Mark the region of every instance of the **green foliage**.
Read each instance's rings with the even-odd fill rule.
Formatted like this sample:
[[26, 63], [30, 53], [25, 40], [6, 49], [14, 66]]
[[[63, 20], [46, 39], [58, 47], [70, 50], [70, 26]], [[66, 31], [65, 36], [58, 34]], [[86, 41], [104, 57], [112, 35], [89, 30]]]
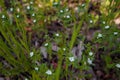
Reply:
[[[88, 78], [93, 77], [89, 74], [84, 73], [89, 71], [92, 67], [92, 66], [96, 67], [96, 56], [100, 56], [101, 61], [102, 67], [105, 72], [109, 74], [111, 68], [115, 73], [115, 75], [119, 75], [120, 61], [119, 57], [120, 47], [119, 41], [120, 37], [120, 32], [118, 26], [114, 23], [114, 19], [118, 17], [120, 12], [118, 7], [120, 2], [119, 0], [111, 0], [101, 1], [99, 6], [99, 10], [100, 14], [89, 12], [89, 9], [91, 1], [87, 0], [83, 3], [81, 2], [74, 7], [68, 7], [72, 4], [63, 1], [63, 3], [59, 0], [34, 0], [36, 1], [30, 0], [25, 0], [21, 3], [16, 0], [10, 0], [10, 7], [6, 7], [3, 0], [1, 0], [0, 3], [0, 46], [0, 75], [3, 75], [7, 77], [13, 78], [17, 75], [18, 79], [41, 80], [72, 80]], [[91, 34], [87, 33], [92, 29], [98, 29], [99, 31], [94, 30], [94, 36], [91, 40], [86, 42], [87, 36]], [[82, 51], [77, 54], [81, 54], [81, 57], [75, 56], [77, 52], [73, 53], [72, 50], [75, 48], [77, 43], [77, 49]], [[82, 40], [83, 45], [78, 43]], [[53, 50], [54, 47], [56, 49], [57, 45], [57, 50]], [[83, 52], [82, 47], [85, 47]], [[84, 34], [80, 31], [84, 31]], [[44, 57], [47, 56], [47, 58]]]

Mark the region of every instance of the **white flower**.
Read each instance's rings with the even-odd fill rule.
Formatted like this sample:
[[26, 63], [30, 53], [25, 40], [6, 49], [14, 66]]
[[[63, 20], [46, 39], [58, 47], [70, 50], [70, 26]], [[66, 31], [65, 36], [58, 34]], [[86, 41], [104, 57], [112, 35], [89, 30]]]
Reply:
[[30, 6], [27, 6], [28, 11], [30, 8]]
[[66, 48], [63, 48], [63, 51], [66, 51]]
[[57, 33], [54, 35], [58, 37], [59, 35], [59, 33]]
[[77, 7], [76, 6], [74, 10], [76, 11], [74, 12], [79, 12], [79, 8]]
[[18, 15], [15, 17], [19, 18], [21, 16]]
[[46, 18], [45, 20], [44, 18], [44, 22], [47, 22]]
[[38, 7], [40, 8], [44, 7], [40, 4], [38, 4]]
[[104, 21], [101, 23], [105, 24], [107, 22]]
[[31, 58], [34, 54], [34, 52], [30, 52], [30, 56]]
[[116, 64], [116, 67], [119, 68], [120, 68], [120, 64]]
[[75, 58], [73, 57], [69, 57], [69, 61], [71, 62], [75, 61]]
[[117, 35], [118, 33], [119, 32], [114, 32], [114, 35]]
[[25, 80], [28, 80], [26, 77]]
[[63, 10], [60, 10], [60, 13], [63, 13]]
[[35, 16], [34, 12], [32, 15], [33, 16]]
[[89, 64], [92, 64], [92, 61], [89, 57], [87, 61]]
[[92, 19], [91, 21], [90, 19], [90, 23], [93, 23]]
[[80, 5], [83, 7], [86, 5], [84, 4]]
[[55, 2], [52, 4], [56, 5], [59, 3]]
[[70, 10], [68, 9], [67, 7], [65, 10], [66, 12]]
[[109, 26], [105, 26], [105, 29], [109, 29], [111, 27]]
[[36, 21], [34, 18], [33, 22], [35, 23]]
[[10, 8], [11, 13], [13, 10], [13, 8]]
[[97, 38], [101, 38], [103, 36], [100, 32], [97, 37]]
[[20, 12], [20, 8], [17, 8], [17, 12]]
[[89, 52], [89, 55], [92, 56], [93, 54], [93, 52]]
[[66, 18], [70, 18], [70, 15], [67, 15]]
[[33, 4], [32, 0], [31, 2], [30, 0], [30, 4]]
[[48, 46], [48, 43], [45, 43], [44, 46]]
[[37, 72], [39, 68], [37, 67], [35, 67], [35, 69]]
[[47, 70], [45, 73], [49, 75], [52, 75], [52, 71], [51, 70]]
[[2, 15], [3, 20], [5, 17], [5, 15]]

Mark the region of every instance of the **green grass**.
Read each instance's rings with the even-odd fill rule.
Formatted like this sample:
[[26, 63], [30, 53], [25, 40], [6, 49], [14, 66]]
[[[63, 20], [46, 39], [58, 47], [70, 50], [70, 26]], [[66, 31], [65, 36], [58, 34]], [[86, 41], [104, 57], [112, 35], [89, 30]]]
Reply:
[[[103, 60], [98, 64], [103, 64], [102, 69], [106, 74], [110, 75], [111, 68], [114, 72], [114, 74], [117, 78], [115, 79], [120, 79], [118, 76], [120, 71], [119, 63], [120, 59], [119, 60], [120, 44], [119, 45], [120, 32], [118, 26], [114, 23], [114, 19], [118, 17], [120, 12], [118, 8], [120, 1], [112, 0], [107, 0], [104, 2], [100, 2], [100, 6], [95, 3], [93, 5], [94, 7], [98, 6], [101, 8], [97, 8], [88, 13], [90, 4], [90, 0], [86, 0], [84, 3], [80, 2], [74, 7], [68, 7], [72, 4], [66, 2], [63, 4], [58, 0], [54, 2], [45, 0], [34, 0], [36, 1], [28, 0], [24, 0], [22, 5], [17, 1], [11, 0], [11, 6], [7, 9], [4, 3], [4, 0], [0, 0], [0, 7], [3, 9], [0, 12], [0, 75], [7, 77], [13, 78], [17, 77], [18, 80], [27, 80], [25, 79], [32, 80], [69, 80], [86, 79], [92, 78], [93, 75], [87, 74], [84, 72], [89, 72], [90, 68], [96, 67], [97, 63], [95, 63], [97, 54]], [[72, 51], [76, 46], [78, 51], [80, 50], [79, 43], [82, 40], [84, 49], [82, 52], [81, 59], [75, 57]], [[92, 35], [88, 32], [92, 29], [95, 33], [91, 39], [87, 41], [87, 36]], [[42, 54], [40, 47], [44, 47], [45, 51]], [[58, 50], [56, 51], [53, 50], [53, 46], [57, 46]], [[45, 59], [43, 54], [47, 53], [47, 58]], [[59, 26], [63, 29], [62, 31], [58, 28]], [[100, 11], [100, 15], [95, 11]], [[12, 7], [13, 11], [9, 11]], [[72, 57], [73, 61], [69, 59]], [[17, 11], [19, 7], [20, 11]], [[59, 24], [55, 24], [56, 21]], [[100, 31], [96, 31], [96, 29], [99, 30]], [[29, 53], [33, 52], [33, 54]], [[92, 54], [91, 56], [90, 51]], [[76, 3], [71, 3], [74, 4]], [[50, 31], [49, 29], [50, 26]]]

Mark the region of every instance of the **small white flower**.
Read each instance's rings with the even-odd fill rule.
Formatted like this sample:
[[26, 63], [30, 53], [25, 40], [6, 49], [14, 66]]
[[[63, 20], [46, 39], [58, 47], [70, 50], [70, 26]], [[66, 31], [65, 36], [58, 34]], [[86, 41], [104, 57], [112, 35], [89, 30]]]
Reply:
[[120, 68], [120, 64], [116, 64], [116, 67], [119, 68]]
[[66, 12], [70, 10], [68, 9], [67, 7], [65, 10]]
[[101, 23], [105, 24], [107, 22], [104, 21]]
[[13, 10], [13, 8], [10, 8], [11, 13]]
[[59, 33], [56, 33], [55, 36], [58, 36], [56, 37], [60, 36]]
[[117, 35], [118, 33], [119, 32], [114, 32], [114, 35]]
[[32, 0], [31, 2], [30, 0], [30, 4], [33, 4]]
[[84, 4], [80, 5], [83, 7], [86, 5]]
[[76, 11], [74, 12], [79, 12], [79, 8], [77, 7], [76, 6], [74, 10]]
[[6, 18], [5, 17], [5, 15], [2, 15], [2, 19]]
[[102, 37], [103, 36], [100, 32], [97, 37], [97, 39]]
[[33, 16], [35, 16], [34, 12], [32, 15]]
[[38, 4], [38, 7], [40, 8], [44, 7], [40, 4]]
[[55, 2], [52, 4], [56, 5], [59, 3]]
[[109, 29], [111, 27], [109, 26], [105, 26], [105, 29]]
[[90, 23], [93, 23], [92, 19], [91, 21], [90, 19]]
[[60, 13], [63, 13], [63, 10], [60, 10]]
[[17, 12], [20, 12], [20, 8], [17, 8]]
[[89, 57], [87, 61], [89, 64], [92, 64], [92, 61]]
[[34, 18], [33, 22], [35, 23], [36, 21]]
[[63, 51], [66, 51], [66, 48], [63, 48]]
[[89, 55], [92, 56], [93, 54], [93, 52], [89, 52]]
[[37, 67], [34, 68], [37, 72], [39, 68]]
[[25, 80], [28, 80], [26, 77]]
[[30, 52], [30, 56], [31, 58], [34, 54], [34, 52]]
[[75, 58], [73, 57], [69, 57], [69, 61], [71, 62], [75, 61]]
[[28, 11], [30, 8], [30, 6], [27, 6]]
[[45, 73], [49, 75], [52, 75], [52, 71], [51, 70], [47, 70]]
[[69, 19], [70, 17], [70, 15], [68, 15], [65, 17]]
[[44, 22], [47, 22], [46, 18], [45, 20], [44, 18]]
[[48, 46], [48, 43], [45, 43], [44, 46]]
[[15, 16], [18, 18], [21, 16], [17, 15]]

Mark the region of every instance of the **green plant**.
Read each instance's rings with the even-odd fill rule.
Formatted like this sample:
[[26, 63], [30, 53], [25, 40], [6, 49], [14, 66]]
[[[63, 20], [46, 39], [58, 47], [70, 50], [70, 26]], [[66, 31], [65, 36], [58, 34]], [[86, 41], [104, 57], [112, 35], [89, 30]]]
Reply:
[[[0, 11], [0, 64], [0, 74], [6, 77], [10, 77], [10, 79], [14, 79], [16, 76], [18, 80], [20, 79], [41, 80], [68, 80], [87, 79], [92, 78], [94, 74], [89, 73], [91, 69], [95, 70], [95, 66], [99, 64], [95, 62], [100, 58], [101, 62], [100, 64], [105, 64], [101, 67], [105, 74], [110, 74], [111, 69], [116, 73], [113, 73], [117, 76], [119, 72], [119, 60], [120, 62], [119, 55], [120, 50], [119, 40], [120, 36], [119, 34], [120, 32], [117, 26], [119, 26], [114, 23], [114, 19], [119, 16], [119, 11], [117, 8], [120, 2], [113, 0], [108, 0], [104, 2], [102, 1], [97, 3], [96, 1], [93, 5], [93, 2], [89, 0], [85, 0], [85, 2], [80, 1], [79, 4], [73, 3], [68, 3], [63, 0], [63, 2], [59, 0], [51, 1], [53, 0], [34, 0], [36, 1], [31, 0], [27, 1], [28, 0], [23, 0], [22, 2], [14, 0], [11, 0], [8, 7], [4, 4], [4, 0], [1, 0], [0, 3], [1, 10]], [[98, 6], [101, 7], [94, 10], [90, 9], [91, 3], [94, 7]], [[90, 30], [93, 30], [94, 33], [90, 40], [87, 37], [91, 36]], [[72, 7], [69, 5], [75, 5], [76, 5]]]

